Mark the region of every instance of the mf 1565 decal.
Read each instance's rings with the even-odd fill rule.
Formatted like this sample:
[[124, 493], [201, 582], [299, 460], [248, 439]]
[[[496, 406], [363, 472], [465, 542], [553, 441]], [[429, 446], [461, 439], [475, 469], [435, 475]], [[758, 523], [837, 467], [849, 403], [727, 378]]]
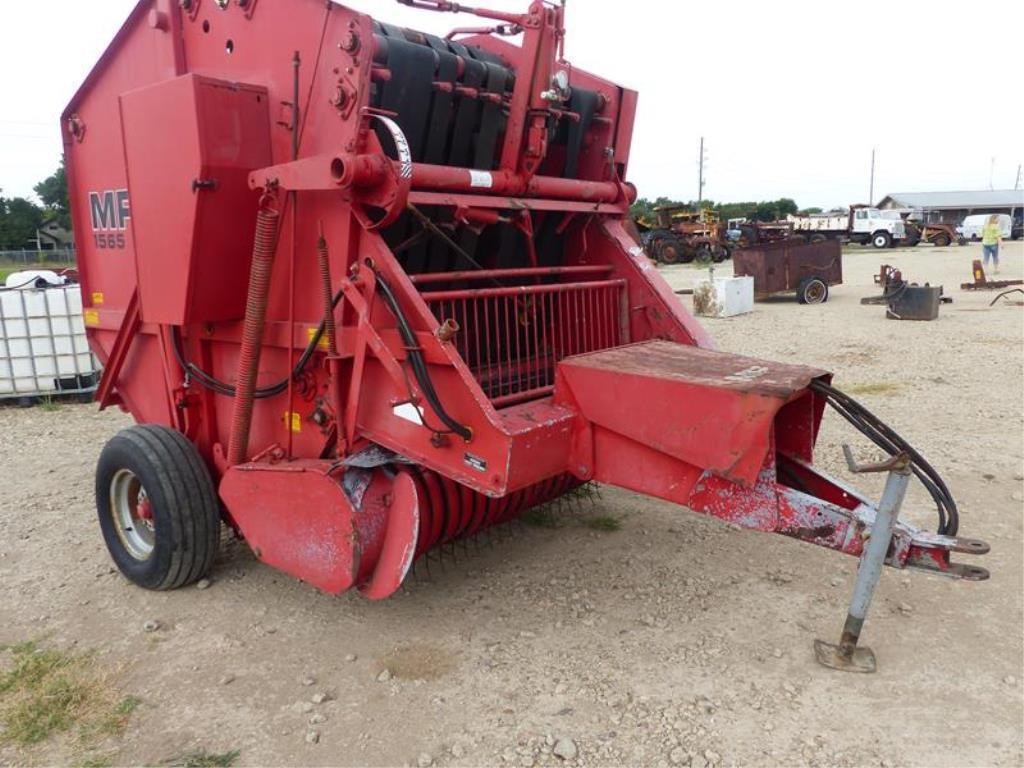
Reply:
[[125, 245], [125, 231], [131, 215], [127, 188], [89, 193], [91, 223], [96, 247], [104, 249], [123, 249]]

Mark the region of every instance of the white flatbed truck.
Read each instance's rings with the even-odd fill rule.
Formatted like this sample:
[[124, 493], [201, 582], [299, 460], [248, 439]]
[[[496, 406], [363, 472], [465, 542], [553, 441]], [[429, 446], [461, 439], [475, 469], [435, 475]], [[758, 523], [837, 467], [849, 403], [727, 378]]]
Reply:
[[880, 249], [897, 246], [906, 236], [905, 225], [900, 217], [886, 216], [884, 211], [870, 207], [854, 206], [845, 214], [815, 214], [802, 216], [788, 215], [786, 221], [793, 226], [793, 236], [804, 236], [810, 242], [819, 242], [830, 239], [873, 246]]

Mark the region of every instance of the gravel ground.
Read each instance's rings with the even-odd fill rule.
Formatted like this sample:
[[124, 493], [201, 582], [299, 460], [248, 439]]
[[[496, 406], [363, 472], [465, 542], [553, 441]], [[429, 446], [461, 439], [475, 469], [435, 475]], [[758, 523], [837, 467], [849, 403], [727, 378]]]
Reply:
[[[723, 350], [820, 365], [927, 454], [962, 503], [961, 534], [991, 541], [991, 581], [970, 584], [889, 570], [880, 585], [863, 638], [879, 655], [878, 675], [844, 675], [815, 665], [811, 640], [838, 637], [857, 561], [786, 538], [740, 531], [673, 506], [606, 487], [595, 501], [559, 516], [557, 528], [516, 527], [491, 546], [470, 546], [390, 600], [375, 605], [355, 595], [327, 597], [256, 562], [243, 543], [225, 543], [207, 588], [155, 594], [132, 587], [112, 568], [95, 523], [92, 471], [103, 442], [129, 423], [127, 416], [66, 404], [57, 410], [0, 408], [0, 465], [4, 490], [0, 511], [0, 645], [35, 638], [62, 649], [93, 650], [122, 693], [142, 699], [125, 733], [87, 750], [60, 738], [23, 751], [0, 747], [0, 764], [98, 762], [150, 765], [190, 751], [239, 752], [242, 765], [641, 765], [1018, 766], [1022, 764], [1022, 430], [1024, 311], [1017, 305], [986, 306], [992, 295], [959, 291], [981, 247], [921, 248], [904, 251], [857, 250], [846, 257], [846, 281], [823, 307], [802, 307], [787, 299], [759, 303], [753, 315], [705, 322]], [[860, 306], [882, 257], [919, 282], [942, 283], [955, 299], [932, 324], [886, 321], [883, 308]], [[829, 415], [819, 443], [819, 464], [842, 476], [840, 444], [855, 438], [838, 416]], [[1021, 277], [1024, 249], [1016, 242], [1004, 247], [1004, 277]], [[909, 517], [932, 528], [927, 500], [915, 489], [905, 508]], [[676, 266], [664, 272], [676, 288], [692, 284], [699, 270]], [[621, 518], [621, 531], [599, 531], [586, 525], [597, 514]], [[881, 480], [853, 481], [877, 495]]]

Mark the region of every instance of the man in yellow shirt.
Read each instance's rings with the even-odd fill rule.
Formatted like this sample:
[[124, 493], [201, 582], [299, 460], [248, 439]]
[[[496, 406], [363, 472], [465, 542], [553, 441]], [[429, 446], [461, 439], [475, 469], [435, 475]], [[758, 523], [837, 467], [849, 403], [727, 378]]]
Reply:
[[998, 274], [999, 270], [999, 262], [998, 253], [1002, 238], [1001, 228], [999, 222], [999, 218], [997, 214], [993, 214], [989, 218], [982, 230], [983, 259], [985, 268], [987, 268], [991, 257], [994, 269], [994, 273]]

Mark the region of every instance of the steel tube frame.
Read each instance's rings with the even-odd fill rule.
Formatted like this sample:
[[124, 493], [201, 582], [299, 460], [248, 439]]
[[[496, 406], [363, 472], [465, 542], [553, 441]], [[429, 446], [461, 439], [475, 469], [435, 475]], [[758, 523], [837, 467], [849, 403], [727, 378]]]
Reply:
[[579, 290], [591, 288], [623, 287], [627, 282], [623, 279], [613, 279], [609, 280], [533, 285], [470, 289], [458, 289], [420, 293], [424, 301], [438, 301], [464, 299], [551, 293]]
[[611, 265], [583, 265], [581, 266], [546, 267], [506, 268], [412, 274], [408, 276], [412, 283], [418, 285], [454, 281], [470, 281], [519, 277], [552, 276], [594, 274], [609, 274], [612, 270]]
[[547, 176], [527, 176], [504, 169], [489, 171], [477, 171], [466, 168], [418, 163], [412, 163], [412, 189], [520, 196], [542, 197], [590, 202], [614, 202], [624, 195], [622, 186], [615, 182], [588, 181]]

